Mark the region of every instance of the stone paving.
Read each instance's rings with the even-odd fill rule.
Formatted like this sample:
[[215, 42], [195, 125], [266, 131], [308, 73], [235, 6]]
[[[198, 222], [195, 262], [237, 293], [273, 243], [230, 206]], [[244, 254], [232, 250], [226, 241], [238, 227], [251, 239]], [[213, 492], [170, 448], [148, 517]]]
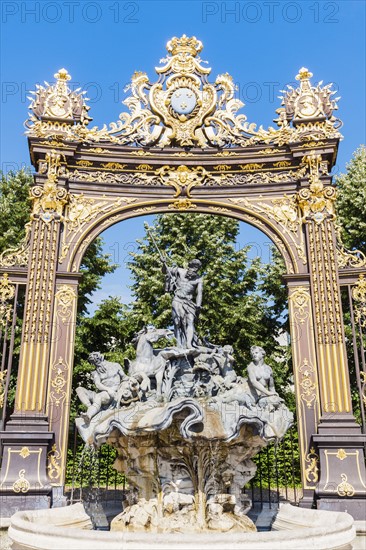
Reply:
[[10, 550], [10, 541], [7, 534], [7, 529], [1, 529], [0, 532], [0, 550]]

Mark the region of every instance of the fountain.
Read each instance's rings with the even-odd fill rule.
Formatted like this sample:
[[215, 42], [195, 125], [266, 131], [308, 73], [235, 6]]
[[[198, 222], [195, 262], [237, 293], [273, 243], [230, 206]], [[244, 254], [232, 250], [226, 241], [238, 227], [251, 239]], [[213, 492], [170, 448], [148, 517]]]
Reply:
[[[126, 476], [128, 485], [122, 512], [112, 520], [110, 533], [90, 531], [92, 524], [80, 503], [62, 509], [19, 512], [13, 516], [9, 533], [15, 550], [33, 548], [125, 549], [202, 548], [287, 548], [302, 547], [313, 548], [351, 548], [350, 543], [355, 537], [352, 517], [344, 513], [299, 509], [286, 503], [279, 511], [274, 526], [279, 532], [257, 533], [255, 525], [247, 515], [252, 503], [242, 489], [255, 474], [256, 466], [252, 459], [263, 447], [282, 438], [293, 421], [293, 416], [275, 390], [271, 368], [265, 362], [265, 352], [259, 345], [251, 348], [252, 361], [247, 368], [247, 379], [235, 374], [233, 350], [230, 345], [218, 346], [197, 336], [195, 326], [201, 305], [203, 280], [199, 275], [200, 262], [193, 259], [186, 268], [166, 268], [166, 288], [174, 293], [172, 307], [174, 331], [147, 325], [135, 336], [136, 360], [125, 362], [125, 370], [120, 364], [107, 361], [100, 352], [90, 353], [89, 361], [96, 367], [92, 374], [95, 390], [79, 387], [76, 391], [86, 410], [75, 420], [78, 430], [86, 444], [94, 448], [106, 443], [116, 448], [117, 456], [114, 467]], [[172, 346], [153, 348], [163, 339], [171, 339], [174, 333], [176, 342]]]
[[255, 531], [255, 526], [246, 514], [252, 505], [248, 496], [242, 493], [242, 488], [255, 475], [256, 467], [251, 459], [267, 444], [282, 438], [292, 423], [293, 416], [275, 390], [271, 368], [264, 363], [265, 351], [256, 345], [251, 348], [252, 361], [248, 367], [248, 379], [235, 375], [233, 350], [230, 345], [218, 346], [197, 337], [194, 324], [201, 306], [203, 281], [199, 274], [200, 260], [192, 260], [186, 268], [166, 268], [166, 288], [174, 293], [172, 304], [175, 346], [156, 349], [152, 346], [164, 338], [172, 338], [173, 332], [168, 329], [158, 329], [151, 325], [145, 327], [135, 336], [136, 360], [127, 363], [128, 376], [119, 364], [106, 361], [101, 353], [93, 352], [89, 359], [96, 367], [93, 376], [97, 392], [78, 387], [78, 396], [87, 409], [75, 422], [86, 444], [98, 446], [105, 442], [116, 448], [118, 454], [114, 467], [126, 476], [129, 486], [122, 513], [112, 521], [111, 530], [163, 532]]

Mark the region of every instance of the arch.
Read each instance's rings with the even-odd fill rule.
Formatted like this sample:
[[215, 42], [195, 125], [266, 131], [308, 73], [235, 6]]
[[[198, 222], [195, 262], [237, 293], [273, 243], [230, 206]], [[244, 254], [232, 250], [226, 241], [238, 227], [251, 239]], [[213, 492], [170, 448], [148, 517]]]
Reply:
[[299, 260], [294, 250], [295, 242], [283, 230], [279, 225], [263, 215], [259, 214], [245, 206], [231, 205], [226, 202], [203, 199], [194, 201], [194, 209], [175, 210], [171, 208], [172, 201], [168, 199], [139, 202], [120, 207], [86, 224], [76, 241], [67, 244], [69, 248], [69, 256], [66, 270], [73, 273], [78, 271], [87, 246], [105, 230], [119, 222], [139, 216], [163, 213], [168, 213], [172, 214], [180, 212], [189, 213], [200, 213], [232, 217], [255, 227], [264, 233], [278, 249], [285, 263], [287, 274], [294, 274], [300, 272]]
[[[170, 212], [196, 212], [229, 216], [250, 224], [264, 232], [278, 248], [286, 264], [290, 319], [302, 329], [292, 343], [299, 426], [302, 476], [306, 505], [311, 506], [315, 494], [328, 508], [331, 498], [338, 507], [339, 497], [350, 489], [365, 500], [366, 491], [355, 476], [356, 468], [350, 459], [340, 465], [334, 449], [336, 433], [350, 456], [364, 456], [363, 442], [350, 409], [351, 400], [339, 286], [335, 228], [335, 193], [330, 172], [335, 163], [340, 135], [333, 113], [337, 106], [329, 86], [311, 85], [311, 72], [303, 67], [297, 76], [299, 88], [285, 90], [276, 121], [278, 128], [257, 129], [236, 112], [241, 104], [234, 99], [234, 80], [228, 75], [221, 75], [211, 84], [207, 78], [211, 69], [201, 66], [198, 56], [203, 44], [195, 38], [173, 38], [167, 45], [169, 56], [158, 69], [158, 82], [149, 83], [146, 73], [136, 72], [132, 80], [129, 113], [122, 113], [118, 122], [102, 128], [87, 128], [90, 119], [84, 93], [70, 90], [66, 82], [71, 78], [65, 69], [58, 71], [54, 85], [38, 86], [30, 107], [30, 118], [27, 124], [31, 160], [36, 169], [35, 184], [31, 191], [33, 207], [28, 248], [27, 286], [16, 401], [18, 408], [6, 428], [7, 436], [3, 445], [6, 460], [1, 464], [9, 486], [19, 487], [19, 461], [11, 458], [13, 452], [22, 455], [23, 449], [14, 450], [14, 438], [21, 434], [22, 445], [39, 446], [42, 460], [37, 466], [45, 481], [42, 494], [49, 499], [50, 485], [62, 488], [65, 469], [68, 416], [80, 262], [87, 247], [103, 230], [120, 221], [142, 215]], [[211, 90], [203, 102], [188, 114], [190, 128], [175, 109], [166, 82], [188, 76], [203, 90]], [[32, 469], [32, 489], [26, 504], [34, 499], [36, 467]], [[18, 506], [17, 496], [10, 493], [9, 500]]]

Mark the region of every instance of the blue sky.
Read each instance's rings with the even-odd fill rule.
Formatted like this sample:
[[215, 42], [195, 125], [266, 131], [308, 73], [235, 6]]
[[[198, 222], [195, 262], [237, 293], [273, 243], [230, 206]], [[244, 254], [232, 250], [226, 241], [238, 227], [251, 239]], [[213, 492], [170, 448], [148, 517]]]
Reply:
[[[28, 149], [23, 127], [28, 107], [27, 92], [45, 80], [54, 81], [53, 74], [60, 68], [66, 67], [75, 82], [88, 91], [94, 124], [100, 125], [114, 121], [125, 107], [120, 104], [125, 95], [123, 90], [135, 70], [145, 70], [154, 81], [154, 68], [166, 53], [165, 44], [172, 36], [193, 35], [202, 40], [204, 45], [201, 57], [210, 63], [213, 81], [218, 73], [230, 72], [238, 86], [238, 95], [245, 104], [243, 111], [249, 121], [269, 126], [281, 101], [277, 97], [287, 83], [293, 83], [299, 68], [305, 66], [313, 72], [313, 81], [333, 82], [340, 98], [338, 115], [344, 123], [342, 131], [344, 139], [341, 143], [335, 172], [343, 171], [353, 152], [365, 139], [365, 4], [364, 0], [322, 1], [217, 1], [107, 0], [103, 1], [73, 0], [1, 1], [1, 166], [4, 171], [29, 164]], [[135, 238], [142, 235], [142, 218], [112, 228], [106, 236], [106, 250], [113, 254], [118, 247], [120, 259]], [[97, 301], [107, 293], [127, 295], [127, 289], [118, 291], [126, 282], [126, 273], [121, 271], [104, 285], [105, 289], [95, 297]], [[267, 239], [252, 229], [242, 228], [239, 245], [248, 242], [258, 242], [265, 256]]]

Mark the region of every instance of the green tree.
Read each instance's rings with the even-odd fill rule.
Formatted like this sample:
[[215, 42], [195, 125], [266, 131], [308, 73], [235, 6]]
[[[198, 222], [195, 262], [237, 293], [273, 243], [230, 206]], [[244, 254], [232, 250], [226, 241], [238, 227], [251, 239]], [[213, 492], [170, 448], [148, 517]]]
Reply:
[[336, 183], [338, 187], [337, 208], [338, 221], [341, 227], [341, 231], [342, 239], [346, 247], [350, 249], [357, 249], [366, 254], [366, 145], [361, 145], [354, 153], [352, 158], [347, 165], [347, 173], [339, 175], [336, 179]]
[[[104, 354], [107, 359], [118, 362], [123, 365], [124, 357], [134, 357], [134, 349], [130, 342], [134, 332], [131, 326], [128, 308], [118, 297], [110, 297], [102, 301], [92, 316], [79, 316], [79, 320], [76, 331], [73, 377], [73, 389], [80, 385], [94, 390], [88, 374], [96, 368], [88, 362], [88, 356], [93, 351], [98, 351]], [[71, 405], [70, 420], [73, 421], [80, 407], [80, 403], [74, 391], [71, 400]]]
[[[219, 344], [233, 344], [237, 371], [241, 374], [250, 360], [250, 345], [259, 344], [270, 353], [266, 361], [272, 366], [277, 391], [284, 397], [289, 408], [295, 412], [295, 398], [291, 385], [292, 370], [291, 353], [288, 345], [280, 346], [276, 338], [284, 330], [288, 330], [287, 291], [282, 279], [285, 269], [283, 260], [277, 249], [273, 246], [271, 263], [263, 265], [258, 258], [249, 260], [249, 247], [238, 249], [236, 241], [239, 233], [239, 222], [231, 218], [218, 216], [198, 214], [165, 214], [157, 216], [151, 232], [146, 231], [144, 238], [138, 241], [139, 248], [132, 256], [130, 267], [134, 281], [132, 288], [136, 299], [131, 306], [132, 325], [136, 329], [150, 322], [161, 328], [171, 325], [171, 296], [164, 292], [164, 277], [160, 259], [151, 234], [162, 253], [167, 256], [169, 265], [186, 266], [189, 260], [197, 257], [202, 263], [204, 285], [202, 311], [196, 328], [200, 337], [207, 336], [210, 341]], [[272, 485], [275, 481], [274, 472], [280, 470], [277, 482], [282, 485], [288, 485], [293, 468], [296, 485], [300, 483], [299, 453], [296, 443], [296, 424], [295, 420], [295, 442], [291, 442], [291, 435], [287, 434], [279, 456], [272, 445], [263, 459], [266, 469], [272, 472]], [[254, 486], [259, 485], [260, 481], [256, 477], [253, 481]], [[288, 472], [287, 479], [282, 472]]]
[[[341, 232], [341, 237], [344, 244], [350, 250], [359, 250], [366, 255], [366, 145], [361, 145], [353, 154], [352, 158], [348, 164], [346, 174], [342, 174], [335, 180], [338, 187], [337, 208], [337, 217]], [[353, 411], [357, 420], [361, 423], [361, 416], [362, 398], [358, 392], [353, 337], [349, 300], [347, 291], [343, 291], [342, 295], [345, 335], [351, 386], [351, 392], [353, 407]], [[361, 347], [361, 338], [363, 338], [363, 346], [366, 346], [365, 336], [360, 333], [356, 334], [356, 346], [358, 349], [358, 354]]]
[[31, 208], [31, 201], [29, 195], [29, 189], [32, 182], [32, 177], [29, 170], [22, 169], [17, 172], [10, 172], [6, 175], [2, 173], [0, 176], [0, 253], [10, 247], [15, 247], [23, 238], [25, 234], [25, 224], [29, 221]]
[[[25, 226], [30, 220], [31, 206], [30, 193], [29, 193], [33, 180], [30, 170], [21, 169], [17, 172], [1, 173], [0, 178], [0, 253], [10, 247], [13, 247], [20, 243], [25, 234]], [[100, 288], [100, 283], [103, 276], [114, 271], [117, 266], [110, 262], [109, 255], [102, 253], [103, 242], [101, 238], [97, 238], [89, 246], [84, 256], [80, 270], [83, 274], [80, 284], [79, 291], [78, 310], [80, 314], [85, 314], [87, 310], [87, 306], [91, 303], [90, 297], [93, 292]]]
[[[0, 253], [7, 249], [18, 245], [25, 235], [25, 225], [30, 221], [31, 203], [29, 191], [33, 181], [30, 170], [23, 169], [18, 171], [0, 175]], [[91, 296], [94, 291], [100, 288], [102, 278], [105, 274], [113, 272], [116, 266], [110, 262], [109, 255], [103, 253], [103, 239], [97, 238], [89, 246], [84, 256], [80, 270], [83, 275], [80, 282], [79, 291], [77, 327], [77, 340], [81, 341], [83, 332], [83, 320], [86, 315], [88, 306], [91, 302]], [[13, 357], [12, 382], [9, 393], [10, 398], [14, 398], [14, 391], [17, 361], [19, 354], [20, 336], [21, 332], [18, 328], [15, 348]], [[18, 321], [21, 326], [21, 310]], [[83, 346], [87, 346], [86, 341]]]
[[[179, 213], [160, 215], [156, 218], [152, 232], [159, 249], [166, 254], [170, 265], [186, 266], [189, 260], [197, 258], [201, 261], [204, 278], [203, 302], [197, 329], [198, 335], [220, 345], [233, 344], [239, 371], [250, 359], [250, 345], [259, 344], [268, 349], [279, 348], [275, 338], [279, 333], [283, 323], [272, 312], [273, 298], [271, 302], [261, 289], [265, 270], [257, 257], [251, 261], [248, 257], [248, 247], [238, 249], [236, 242], [239, 232], [239, 222], [231, 218], [211, 215]], [[171, 327], [171, 296], [164, 292], [164, 276], [161, 262], [150, 232], [146, 231], [145, 238], [138, 241], [139, 248], [129, 264], [134, 280], [132, 288], [135, 298], [131, 306], [132, 325], [137, 329], [147, 323], [153, 323], [159, 327]]]

